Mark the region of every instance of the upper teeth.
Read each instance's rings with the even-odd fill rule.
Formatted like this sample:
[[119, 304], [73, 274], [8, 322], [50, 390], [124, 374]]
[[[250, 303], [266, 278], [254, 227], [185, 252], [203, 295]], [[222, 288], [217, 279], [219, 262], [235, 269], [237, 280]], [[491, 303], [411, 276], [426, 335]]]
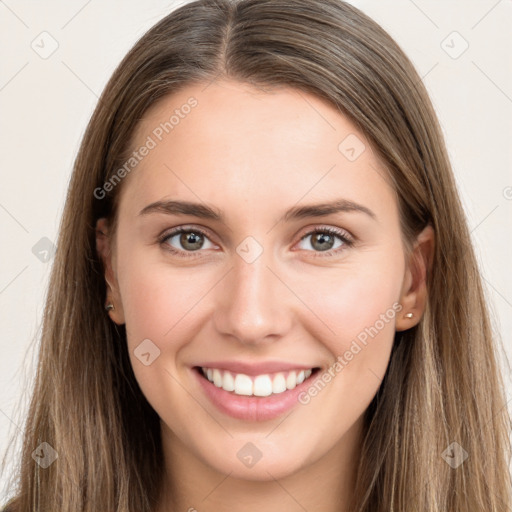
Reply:
[[265, 374], [252, 377], [244, 374], [234, 374], [228, 371], [216, 369], [201, 367], [202, 372], [208, 380], [216, 386], [239, 395], [253, 396], [268, 396], [272, 394], [278, 394], [293, 389], [311, 375], [313, 369], [303, 370], [294, 370], [287, 372], [281, 372], [269, 375]]

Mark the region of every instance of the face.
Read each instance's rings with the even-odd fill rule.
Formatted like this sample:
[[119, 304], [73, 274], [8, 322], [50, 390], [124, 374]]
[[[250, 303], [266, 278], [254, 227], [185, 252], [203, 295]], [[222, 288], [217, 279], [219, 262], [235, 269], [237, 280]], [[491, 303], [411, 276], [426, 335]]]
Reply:
[[387, 367], [395, 331], [412, 327], [416, 320], [403, 317], [419, 305], [401, 238], [396, 197], [385, 172], [364, 135], [334, 107], [311, 95], [291, 89], [263, 91], [235, 82], [193, 85], [156, 103], [145, 115], [133, 138], [133, 150], [138, 151], [137, 164], [122, 180], [116, 237], [97, 245], [106, 261], [110, 295], [115, 305], [111, 320], [126, 324], [128, 348], [135, 376], [146, 398], [161, 418], [163, 434], [171, 448], [194, 458], [200, 465], [247, 479], [281, 478], [328, 457], [336, 457], [355, 449], [362, 424], [362, 416], [377, 391]]

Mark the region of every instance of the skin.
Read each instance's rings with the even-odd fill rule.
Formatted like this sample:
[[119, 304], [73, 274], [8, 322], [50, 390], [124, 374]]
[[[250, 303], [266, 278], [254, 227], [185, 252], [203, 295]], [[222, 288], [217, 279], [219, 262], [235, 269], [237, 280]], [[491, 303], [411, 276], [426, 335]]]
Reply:
[[[105, 264], [109, 298], [116, 308], [108, 314], [115, 323], [126, 324], [128, 348], [135, 376], [146, 397], [160, 417], [167, 477], [157, 512], [196, 509], [200, 512], [226, 510], [249, 511], [347, 511], [361, 441], [362, 416], [376, 393], [387, 367], [395, 331], [412, 328], [420, 320], [426, 301], [425, 275], [431, 261], [434, 239], [430, 226], [419, 235], [410, 258], [406, 258], [400, 230], [397, 199], [384, 170], [363, 134], [335, 108], [315, 96], [287, 88], [267, 92], [234, 81], [192, 85], [152, 106], [140, 123], [133, 138], [133, 148], [141, 147], [155, 128], [193, 95], [199, 103], [122, 181], [117, 233], [110, 237], [105, 218], [97, 222], [97, 248]], [[204, 394], [190, 368], [201, 361], [229, 359], [252, 361], [280, 360], [328, 369], [366, 327], [373, 326], [396, 303], [403, 307], [307, 405], [297, 404], [290, 413], [269, 421], [242, 421], [221, 413]], [[139, 215], [140, 210], [154, 201], [171, 198], [206, 203], [224, 212], [226, 223], [185, 215], [158, 213]], [[325, 202], [344, 197], [372, 209], [377, 219], [356, 211], [277, 222], [285, 210], [293, 206]], [[158, 236], [176, 226], [201, 227], [210, 235], [196, 252], [181, 245], [179, 235], [160, 243]], [[325, 256], [310, 231], [327, 227], [339, 228], [356, 239], [352, 247], [335, 238], [332, 257]], [[348, 134], [355, 134], [367, 147], [357, 159], [351, 162], [337, 147]], [[143, 339], [150, 339], [160, 350], [160, 356], [146, 367], [133, 353]], [[264, 250], [256, 260], [248, 264], [235, 250], [250, 235]], [[263, 453], [261, 458], [251, 469], [240, 462], [236, 453], [250, 441]], [[182, 259], [165, 249], [170, 245], [190, 256]]]

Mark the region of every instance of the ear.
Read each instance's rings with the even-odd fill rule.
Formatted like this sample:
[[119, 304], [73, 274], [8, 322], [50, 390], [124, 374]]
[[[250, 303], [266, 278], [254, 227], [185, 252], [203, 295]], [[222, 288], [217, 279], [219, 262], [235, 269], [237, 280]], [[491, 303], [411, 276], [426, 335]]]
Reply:
[[[406, 267], [400, 300], [403, 309], [397, 319], [395, 327], [397, 331], [402, 331], [410, 328], [418, 324], [424, 312], [428, 298], [427, 281], [427, 275], [431, 270], [433, 261], [435, 242], [435, 234], [431, 225], [427, 225], [417, 238], [413, 245], [413, 249]], [[406, 317], [407, 314], [413, 314], [411, 318]]]
[[96, 250], [103, 264], [107, 286], [107, 296], [105, 300], [105, 304], [113, 304], [115, 308], [108, 311], [109, 316], [116, 324], [120, 325], [125, 323], [123, 308], [117, 280], [114, 270], [115, 266], [115, 261], [112, 249], [111, 236], [110, 238], [108, 224], [106, 218], [99, 218], [96, 224]]

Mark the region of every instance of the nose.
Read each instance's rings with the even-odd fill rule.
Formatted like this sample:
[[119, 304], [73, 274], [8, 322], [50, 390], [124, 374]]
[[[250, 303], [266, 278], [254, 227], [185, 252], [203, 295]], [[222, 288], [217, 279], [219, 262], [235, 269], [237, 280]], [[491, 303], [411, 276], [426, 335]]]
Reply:
[[274, 342], [285, 334], [291, 327], [293, 316], [292, 294], [272, 267], [272, 262], [267, 260], [265, 251], [252, 263], [247, 262], [235, 253], [232, 268], [216, 292], [215, 311], [213, 317], [216, 330], [221, 335], [235, 337], [240, 343], [251, 345]]

